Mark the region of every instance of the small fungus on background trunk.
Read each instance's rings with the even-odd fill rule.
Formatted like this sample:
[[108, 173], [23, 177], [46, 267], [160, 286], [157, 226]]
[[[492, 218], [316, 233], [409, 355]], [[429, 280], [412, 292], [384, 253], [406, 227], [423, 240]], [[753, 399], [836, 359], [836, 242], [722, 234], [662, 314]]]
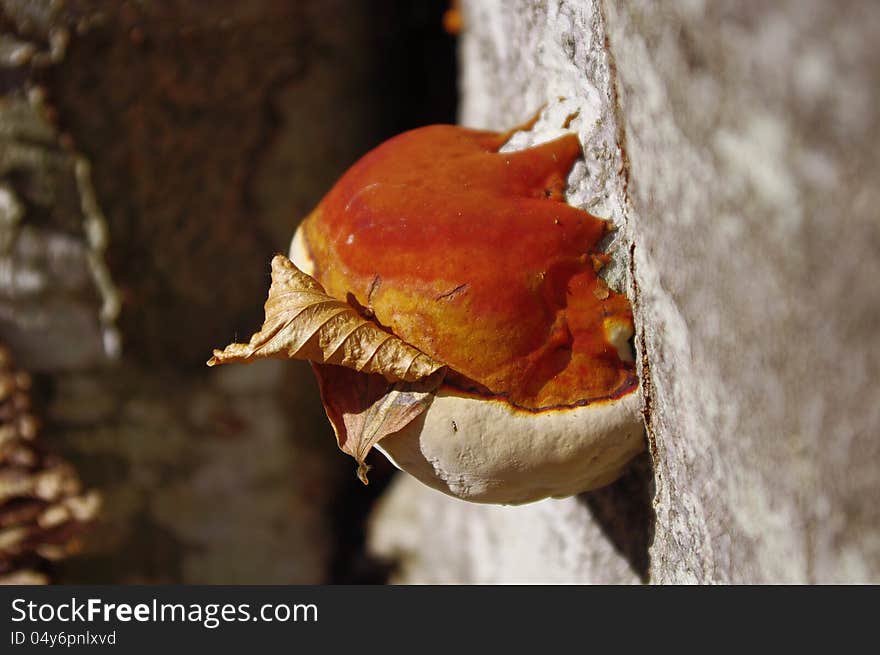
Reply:
[[215, 353], [209, 365], [261, 357], [294, 357], [312, 360], [326, 410], [341, 448], [358, 459], [360, 477], [366, 482], [365, 455], [375, 445], [397, 466], [431, 487], [470, 501], [513, 504], [578, 493], [610, 483], [644, 446], [641, 401], [629, 340], [633, 333], [632, 309], [625, 296], [610, 289], [597, 274], [609, 259], [598, 247], [610, 224], [564, 202], [566, 177], [582, 150], [574, 134], [518, 152], [498, 152], [511, 135], [436, 124], [401, 134], [368, 153], [347, 172], [295, 232], [289, 259], [276, 256], [264, 325], [248, 344], [235, 344]]
[[74, 467], [59, 457], [46, 451], [39, 441], [39, 423], [32, 413], [30, 393], [31, 381], [29, 374], [15, 368], [9, 348], [0, 344], [0, 584], [47, 584], [50, 579], [46, 572], [49, 563], [63, 559], [79, 551], [83, 545], [82, 535], [98, 516], [102, 498], [96, 490], [85, 490]]

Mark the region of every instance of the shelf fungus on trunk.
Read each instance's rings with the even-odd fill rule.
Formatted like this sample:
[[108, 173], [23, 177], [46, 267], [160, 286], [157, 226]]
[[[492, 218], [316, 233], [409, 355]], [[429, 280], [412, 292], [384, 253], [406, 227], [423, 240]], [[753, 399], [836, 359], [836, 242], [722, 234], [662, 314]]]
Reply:
[[567, 174], [582, 152], [574, 134], [520, 152], [498, 152], [513, 132], [499, 133], [439, 125], [409, 131], [383, 143], [354, 165], [301, 224], [291, 243], [290, 260], [280, 254], [272, 261], [272, 280], [263, 328], [246, 344], [233, 344], [215, 353], [209, 365], [266, 356], [310, 359], [318, 378], [323, 401], [341, 448], [359, 460], [359, 476], [366, 482], [365, 455], [374, 445], [399, 467], [427, 485], [468, 501], [513, 504], [578, 493], [610, 483], [644, 446], [641, 400], [629, 341], [634, 331], [631, 307], [625, 296], [608, 288], [597, 273], [609, 259], [598, 247], [610, 224], [563, 201]]
[[10, 350], [4, 345], [0, 345], [0, 584], [45, 584], [51, 582], [48, 573], [51, 563], [76, 553], [83, 547], [83, 535], [97, 519], [101, 503], [100, 494], [94, 490], [85, 490], [73, 466], [45, 449], [39, 439], [39, 423], [32, 413], [30, 392], [31, 380], [29, 374], [15, 367]]

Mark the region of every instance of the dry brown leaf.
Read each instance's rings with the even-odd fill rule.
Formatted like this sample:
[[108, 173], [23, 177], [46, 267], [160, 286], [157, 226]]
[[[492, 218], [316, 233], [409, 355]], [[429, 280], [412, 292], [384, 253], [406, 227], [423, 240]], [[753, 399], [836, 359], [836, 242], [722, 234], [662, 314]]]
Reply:
[[269, 357], [304, 359], [319, 363], [338, 365], [362, 372], [383, 375], [387, 380], [412, 382], [427, 377], [444, 366], [362, 316], [349, 305], [328, 295], [317, 281], [300, 270], [284, 255], [276, 255], [272, 261], [272, 281], [265, 307], [265, 319], [260, 331], [252, 336], [248, 344], [231, 344], [221, 351], [217, 349], [207, 365], [212, 365]]
[[366, 474], [369, 468], [364, 461], [371, 448], [383, 438], [400, 430], [417, 418], [428, 408], [445, 374], [443, 370], [416, 382], [400, 382], [392, 384], [380, 375], [361, 373], [344, 367], [313, 364], [325, 409], [334, 429], [339, 447], [345, 452], [353, 456], [358, 463], [358, 476], [364, 484], [368, 483]]

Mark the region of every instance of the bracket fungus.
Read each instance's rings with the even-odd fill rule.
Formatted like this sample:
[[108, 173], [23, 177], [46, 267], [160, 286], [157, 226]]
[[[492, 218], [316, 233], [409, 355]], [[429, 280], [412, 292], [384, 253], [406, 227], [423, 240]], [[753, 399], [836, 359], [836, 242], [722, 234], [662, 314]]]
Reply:
[[9, 348], [0, 343], [0, 584], [45, 584], [51, 581], [46, 572], [49, 563], [63, 559], [80, 551], [83, 545], [83, 534], [97, 519], [102, 501], [98, 491], [84, 489], [76, 470], [71, 464], [46, 450], [39, 437], [40, 425], [32, 410], [30, 375], [16, 367]]
[[577, 493], [609, 484], [644, 446], [641, 400], [629, 341], [633, 333], [632, 310], [626, 297], [608, 287], [598, 273], [609, 259], [599, 247], [611, 224], [564, 202], [565, 179], [582, 150], [574, 133], [519, 152], [498, 152], [514, 131], [499, 133], [436, 124], [401, 134], [366, 154], [338, 182], [300, 226], [291, 243], [290, 258], [275, 256], [265, 323], [247, 344], [233, 344], [215, 353], [209, 365], [265, 356], [311, 359], [325, 407], [341, 448], [359, 460], [359, 474], [366, 483], [365, 456], [374, 445], [400, 468], [430, 486], [468, 501], [514, 504]]

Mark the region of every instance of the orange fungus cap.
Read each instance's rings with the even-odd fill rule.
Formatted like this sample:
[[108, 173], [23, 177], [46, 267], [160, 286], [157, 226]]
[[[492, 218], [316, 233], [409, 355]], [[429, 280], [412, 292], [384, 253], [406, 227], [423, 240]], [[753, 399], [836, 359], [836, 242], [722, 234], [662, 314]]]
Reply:
[[520, 152], [497, 152], [510, 135], [438, 124], [401, 134], [368, 153], [343, 176], [303, 224], [306, 246], [315, 265], [314, 275], [330, 295], [347, 300], [404, 340], [451, 368], [446, 382], [467, 391], [504, 397], [513, 404], [528, 409], [580, 404], [620, 396], [636, 387], [634, 365], [620, 358], [616, 346], [607, 339], [608, 324], [632, 333], [632, 310], [626, 297], [609, 289], [596, 273], [607, 259], [597, 247], [609, 223], [563, 202], [566, 176], [582, 151], [574, 134]]

